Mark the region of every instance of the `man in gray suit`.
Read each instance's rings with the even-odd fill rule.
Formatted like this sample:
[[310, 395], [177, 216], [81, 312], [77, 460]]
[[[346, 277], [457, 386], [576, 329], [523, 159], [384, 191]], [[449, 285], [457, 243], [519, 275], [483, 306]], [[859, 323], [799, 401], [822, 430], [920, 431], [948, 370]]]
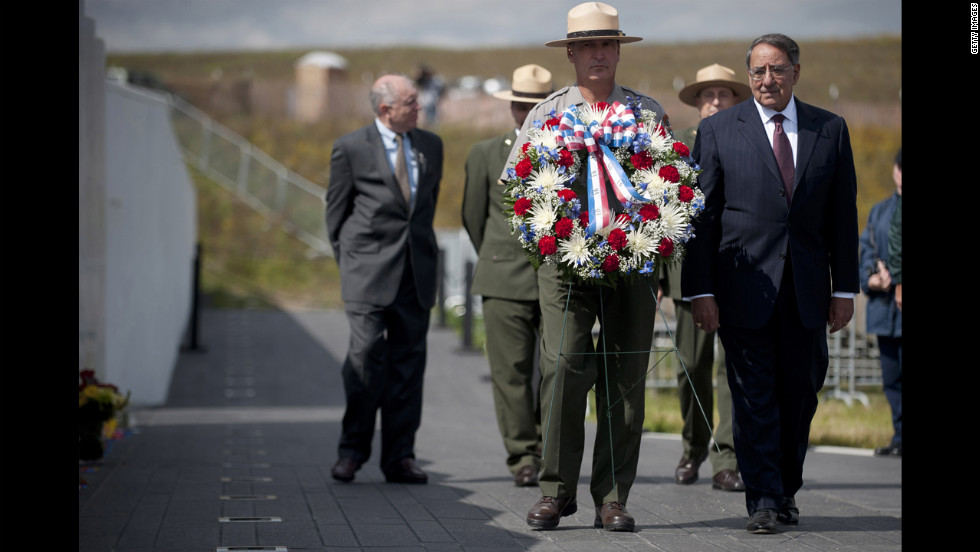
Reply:
[[518, 240], [513, 236], [502, 202], [505, 189], [498, 180], [527, 115], [534, 106], [553, 91], [551, 73], [540, 65], [530, 64], [518, 68], [513, 72], [512, 89], [495, 93], [495, 98], [508, 100], [516, 128], [498, 137], [482, 141], [473, 146], [466, 160], [466, 180], [462, 209], [463, 224], [479, 256], [471, 292], [481, 295], [494, 402], [498, 424], [507, 454], [507, 464], [517, 486], [537, 485], [541, 453], [540, 407], [534, 382], [535, 355], [542, 313], [538, 304], [537, 275]]
[[380, 466], [388, 482], [426, 484], [428, 476], [415, 464], [414, 436], [420, 424], [429, 312], [435, 302], [436, 262], [438, 250], [433, 223], [443, 164], [443, 144], [437, 135], [415, 128], [419, 112], [418, 93], [413, 81], [402, 75], [384, 75], [373, 84], [369, 97], [376, 116], [374, 123], [337, 139], [333, 145], [329, 185], [326, 195], [326, 228], [340, 271], [342, 297], [350, 327], [350, 345], [342, 370], [347, 404], [333, 477], [347, 483], [370, 455], [376, 416], [380, 409], [382, 425]]
[[747, 531], [754, 533], [776, 533], [776, 523], [799, 524], [795, 495], [801, 487], [810, 426], [828, 367], [827, 329], [833, 333], [843, 328], [853, 316], [853, 297], [858, 291], [858, 242], [855, 170], [847, 126], [841, 117], [801, 101], [792, 93], [801, 71], [799, 45], [784, 34], [767, 34], [753, 41], [746, 56], [747, 74], [754, 98], [701, 120], [693, 156], [703, 169], [698, 179], [705, 195], [705, 210], [695, 224], [695, 237], [689, 244], [682, 271], [683, 296], [691, 298], [695, 325], [707, 333], [717, 330], [724, 346], [734, 412], [733, 430], [737, 460], [746, 487]]

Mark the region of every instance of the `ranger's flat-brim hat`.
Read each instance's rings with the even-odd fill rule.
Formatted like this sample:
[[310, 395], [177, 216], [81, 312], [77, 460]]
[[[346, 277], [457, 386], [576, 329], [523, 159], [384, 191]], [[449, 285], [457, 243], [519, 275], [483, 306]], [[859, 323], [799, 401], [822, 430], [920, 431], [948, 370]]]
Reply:
[[516, 68], [513, 73], [511, 90], [497, 92], [492, 95], [498, 99], [536, 104], [546, 98], [554, 91], [551, 72], [535, 63]]
[[569, 11], [567, 17], [567, 34], [565, 38], [548, 42], [544, 45], [551, 47], [566, 46], [568, 43], [604, 39], [615, 39], [622, 43], [628, 43], [640, 41], [641, 37], [626, 36], [620, 29], [618, 11], [612, 6], [598, 2], [587, 2], [576, 6]]
[[751, 96], [751, 89], [749, 85], [736, 79], [735, 72], [729, 68], [716, 63], [702, 68], [697, 71], [695, 81], [681, 90], [679, 94], [680, 100], [686, 104], [696, 107], [695, 97], [705, 88], [719, 86], [731, 88], [738, 103]]

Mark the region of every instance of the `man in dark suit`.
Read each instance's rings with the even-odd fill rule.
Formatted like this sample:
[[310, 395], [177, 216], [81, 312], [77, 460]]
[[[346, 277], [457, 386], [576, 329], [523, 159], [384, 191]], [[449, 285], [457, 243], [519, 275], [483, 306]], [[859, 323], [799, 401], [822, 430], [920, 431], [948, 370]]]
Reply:
[[689, 243], [682, 276], [683, 296], [691, 298], [695, 325], [707, 332], [717, 330], [724, 346], [734, 409], [733, 429], [737, 459], [746, 486], [747, 528], [751, 533], [775, 533], [777, 521], [796, 525], [800, 519], [794, 496], [800, 488], [810, 425], [829, 364], [825, 323], [833, 333], [844, 327], [853, 316], [853, 297], [858, 291], [858, 242], [855, 173], [847, 126], [841, 117], [794, 99], [793, 88], [800, 76], [799, 47], [790, 37], [770, 33], [753, 41], [746, 58], [754, 101], [741, 103], [701, 121], [693, 156], [703, 169], [699, 182], [705, 194], [706, 209], [695, 225], [695, 238]]
[[415, 463], [414, 440], [421, 418], [423, 381], [429, 313], [435, 302], [437, 243], [432, 225], [442, 172], [443, 146], [439, 136], [415, 128], [420, 108], [417, 91], [412, 81], [401, 75], [384, 75], [375, 82], [369, 94], [376, 118], [372, 124], [337, 139], [332, 150], [330, 181], [326, 196], [326, 226], [340, 271], [342, 294], [351, 334], [349, 348], [342, 370], [347, 405], [338, 450], [339, 459], [332, 469], [333, 478], [348, 483], [370, 455], [376, 416], [380, 408], [382, 425], [380, 466], [388, 482], [427, 483], [427, 476]]
[[518, 240], [513, 235], [502, 205], [505, 187], [499, 184], [499, 175], [504, 171], [506, 161], [530, 110], [553, 91], [551, 73], [540, 65], [529, 64], [514, 70], [511, 89], [494, 93], [495, 98], [508, 100], [516, 128], [498, 137], [482, 141], [474, 145], [466, 160], [466, 180], [462, 209], [463, 224], [479, 256], [471, 291], [481, 296], [496, 417], [507, 455], [506, 462], [517, 486], [533, 486], [537, 484], [541, 458], [541, 429], [536, 387], [534, 383], [537, 337], [540, 332], [541, 313], [538, 301], [537, 275]]
[[[689, 485], [698, 481], [700, 464], [709, 457], [713, 469], [712, 488], [726, 491], [744, 491], [745, 487], [739, 474], [732, 435], [732, 419], [731, 396], [726, 375], [723, 347], [719, 347], [718, 370], [715, 369], [715, 333], [700, 332], [694, 325], [690, 302], [683, 300], [681, 286], [681, 265], [666, 267], [660, 281], [662, 294], [671, 298], [675, 312], [675, 338], [678, 356], [685, 369], [677, 371], [679, 401], [684, 422], [682, 430], [683, 454], [675, 470], [675, 481], [679, 484]], [[752, 97], [751, 90], [747, 84], [737, 79], [732, 69], [716, 63], [697, 70], [696, 80], [679, 91], [679, 100], [698, 109], [701, 120]], [[681, 132], [681, 140], [689, 147], [693, 148], [697, 135], [696, 126]], [[713, 422], [713, 381], [717, 373], [717, 403], [720, 421], [716, 427]]]

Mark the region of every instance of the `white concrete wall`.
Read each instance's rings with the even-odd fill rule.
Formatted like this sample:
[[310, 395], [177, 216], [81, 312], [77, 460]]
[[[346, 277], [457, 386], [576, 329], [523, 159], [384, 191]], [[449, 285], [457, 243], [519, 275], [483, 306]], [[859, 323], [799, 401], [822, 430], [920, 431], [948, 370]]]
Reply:
[[95, 22], [83, 14], [83, 3], [79, 1], [79, 182], [78, 195], [79, 253], [79, 346], [78, 369], [94, 369], [100, 378], [105, 378], [105, 243], [106, 239], [105, 220], [105, 81], [104, 77], [105, 57], [103, 42], [95, 36]]
[[193, 266], [196, 238], [196, 197], [172, 129], [168, 105], [163, 96], [111, 82], [106, 82], [105, 108], [106, 208], [105, 335], [106, 379], [124, 390], [131, 390], [133, 404], [154, 405], [163, 404], [189, 320], [193, 288]]

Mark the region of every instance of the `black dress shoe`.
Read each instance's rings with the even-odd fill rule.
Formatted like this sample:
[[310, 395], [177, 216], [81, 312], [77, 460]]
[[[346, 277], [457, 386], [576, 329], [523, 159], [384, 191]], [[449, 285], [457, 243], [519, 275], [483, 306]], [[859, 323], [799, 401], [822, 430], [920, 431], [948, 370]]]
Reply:
[[426, 484], [428, 479], [427, 474], [418, 467], [414, 459], [410, 457], [406, 457], [399, 461], [393, 470], [385, 473], [386, 482], [393, 483], [418, 484]]
[[610, 502], [604, 504], [600, 507], [596, 507], [596, 517], [594, 523], [594, 528], [601, 528], [607, 531], [622, 531], [633, 532], [635, 528], [635, 520], [627, 511], [624, 505], [618, 502]]
[[776, 521], [777, 513], [775, 509], [760, 509], [753, 513], [748, 521], [747, 528], [748, 532], [755, 534], [776, 534]]
[[514, 477], [514, 482], [515, 486], [522, 487], [533, 486], [537, 484], [538, 480], [538, 474], [536, 469], [531, 465], [526, 465], [517, 472]]
[[745, 491], [745, 486], [739, 474], [733, 470], [725, 469], [714, 475], [712, 483], [713, 490], [714, 489], [733, 492]]
[[777, 516], [777, 520], [781, 523], [795, 525], [799, 523], [799, 510], [796, 505], [794, 497], [784, 497], [781, 506], [780, 510]]
[[565, 517], [575, 513], [577, 510], [577, 502], [575, 497], [564, 497], [560, 498], [544, 496], [529, 510], [526, 519], [527, 524], [534, 529], [550, 529], [558, 526], [561, 517]]
[[675, 479], [676, 483], [685, 485], [692, 484], [697, 481], [699, 476], [698, 471], [701, 464], [707, 458], [707, 451], [698, 459], [694, 459], [686, 457], [682, 457], [675, 471]]
[[344, 482], [349, 482], [353, 480], [355, 476], [355, 472], [359, 470], [362, 464], [348, 457], [340, 457], [331, 470], [331, 474], [334, 479]]
[[874, 454], [876, 456], [883, 457], [887, 457], [891, 456], [896, 457], [902, 457], [902, 445], [890, 445], [885, 447], [879, 447], [875, 449]]

